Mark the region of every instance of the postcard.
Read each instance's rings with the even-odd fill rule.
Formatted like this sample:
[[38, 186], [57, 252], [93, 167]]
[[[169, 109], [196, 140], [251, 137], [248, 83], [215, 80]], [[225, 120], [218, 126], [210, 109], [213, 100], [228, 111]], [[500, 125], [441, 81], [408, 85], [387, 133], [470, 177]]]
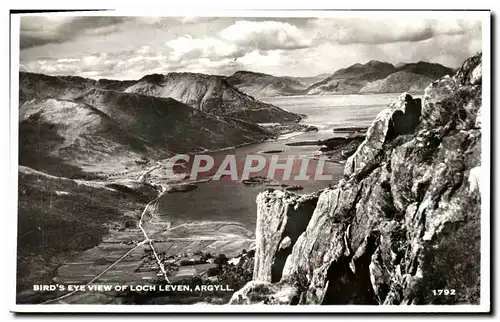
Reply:
[[265, 312], [354, 313], [408, 312], [488, 312], [490, 308], [490, 11], [283, 11], [153, 12], [103, 11], [33, 12], [11, 13], [11, 143], [14, 147], [12, 176], [17, 179], [17, 229], [11, 243], [17, 248], [13, 312], [222, 312], [245, 313]]

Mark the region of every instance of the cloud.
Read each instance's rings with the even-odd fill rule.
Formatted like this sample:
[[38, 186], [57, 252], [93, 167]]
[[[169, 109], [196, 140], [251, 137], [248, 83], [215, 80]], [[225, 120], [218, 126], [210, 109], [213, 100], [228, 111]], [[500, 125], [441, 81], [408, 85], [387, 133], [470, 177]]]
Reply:
[[240, 20], [220, 31], [219, 36], [228, 42], [237, 44], [241, 46], [251, 47], [255, 49], [265, 50], [284, 49], [294, 49], [305, 48], [311, 46], [311, 39], [300, 29], [294, 25], [285, 22], [271, 21], [250, 21]]
[[109, 17], [32, 17], [22, 22], [22, 38], [25, 44], [52, 44], [22, 50], [20, 54], [21, 68], [34, 72], [57, 75], [77, 75], [96, 78], [138, 79], [146, 74], [184, 71], [228, 75], [243, 69], [278, 75], [307, 76], [324, 73], [332, 73], [336, 70], [357, 63], [364, 63], [372, 59], [394, 63], [424, 61], [436, 62], [456, 68], [463, 60], [481, 49], [481, 24], [476, 20], [441, 20], [418, 19], [364, 20], [358, 19], [248, 18], [110, 17], [114, 19], [90, 20]]
[[[124, 79], [139, 78], [147, 74], [158, 72], [162, 73], [171, 68], [181, 68], [181, 64], [169, 64], [166, 60], [166, 56], [160, 53], [145, 53], [143, 47], [135, 51], [122, 51], [118, 53], [97, 53], [76, 58], [70, 57], [66, 58], [52, 59], [48, 58], [22, 63], [22, 70], [53, 75], [77, 75], [85, 77], [98, 78], [102, 78], [106, 77], [111, 78]], [[141, 50], [142, 54], [137, 53]]]
[[167, 47], [172, 50], [169, 56], [171, 60], [175, 61], [188, 60], [197, 58], [218, 59], [244, 57], [249, 53], [256, 52], [278, 50], [292, 50], [304, 48], [311, 46], [311, 38], [308, 38], [305, 33], [295, 26], [289, 23], [274, 21], [251, 21], [239, 20], [228, 26], [215, 35], [201, 38], [196, 38], [189, 36], [184, 36], [173, 39], [166, 42]]
[[53, 16], [21, 16], [20, 45], [21, 49], [49, 44], [59, 44], [69, 41], [78, 36], [83, 35], [99, 35], [108, 34], [119, 29], [119, 25], [131, 18], [124, 17], [117, 17], [113, 16], [107, 17], [103, 16], [81, 17]]
[[193, 58], [224, 58], [233, 56], [240, 52], [239, 47], [235, 44], [214, 37], [200, 38], [194, 38], [187, 36], [185, 37], [180, 37], [166, 42], [166, 45], [172, 50], [170, 54], [170, 59], [176, 61]]
[[382, 44], [402, 42], [416, 42], [426, 40], [441, 35], [456, 35], [465, 34], [479, 30], [481, 25], [479, 21], [454, 20], [428, 20], [410, 19], [406, 20], [386, 19], [377, 19], [369, 20], [354, 18], [348, 19], [318, 19], [310, 22], [309, 26], [312, 30], [316, 30], [318, 35], [315, 40], [316, 43], [329, 42], [334, 42], [340, 44]]

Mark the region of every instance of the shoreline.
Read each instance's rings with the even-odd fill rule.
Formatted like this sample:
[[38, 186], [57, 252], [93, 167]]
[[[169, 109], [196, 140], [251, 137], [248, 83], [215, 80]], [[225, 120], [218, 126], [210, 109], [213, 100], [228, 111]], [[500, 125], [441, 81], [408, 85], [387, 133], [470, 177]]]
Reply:
[[[236, 221], [216, 221], [204, 220], [200, 222], [185, 220], [176, 222], [174, 227], [171, 222], [172, 218], [158, 207], [158, 202], [169, 193], [168, 187], [192, 184], [200, 184], [210, 182], [213, 177], [206, 177], [191, 181], [189, 177], [179, 180], [172, 178], [162, 178], [155, 172], [162, 168], [169, 158], [156, 160], [149, 159], [155, 163], [146, 168], [142, 168], [140, 173], [127, 179], [156, 187], [157, 195], [145, 205], [137, 221], [137, 231], [142, 234], [143, 239], [134, 238], [134, 247], [121, 254], [119, 259], [113, 262], [92, 279], [88, 284], [93, 283], [136, 250], [144, 246], [151, 250], [150, 254], [152, 263], [156, 263], [156, 268], [152, 267], [146, 271], [157, 276], [163, 276], [166, 282], [170, 283], [172, 278], [176, 279], [176, 273], [171, 273], [170, 268], [166, 268], [165, 256], [169, 253], [164, 248], [165, 238], [171, 243], [181, 245], [178, 254], [182, 254], [183, 243], [206, 242], [210, 239], [216, 247], [200, 246], [203, 251], [225, 254], [227, 252], [234, 254], [236, 250], [248, 249], [249, 245], [255, 245], [255, 235], [250, 238], [243, 236], [254, 232], [245, 227], [244, 223]], [[304, 130], [313, 126], [302, 123], [308, 117], [304, 116], [300, 123], [280, 124], [282, 130], [274, 136], [268, 138], [255, 140], [227, 147], [188, 152], [187, 154], [212, 153], [235, 150], [243, 147], [270, 142], [286, 141], [294, 137], [313, 132]], [[97, 249], [114, 241], [118, 243], [127, 236], [130, 232], [109, 231], [94, 248]], [[236, 227], [234, 233], [222, 231], [220, 227], [227, 227], [232, 225]], [[69, 263], [63, 263], [57, 268], [55, 277], [61, 279], [59, 269]], [[61, 299], [73, 295], [66, 293]], [[112, 254], [118, 254], [114, 252], [102, 258], [108, 258]], [[86, 251], [81, 251], [77, 256], [83, 255]], [[146, 249], [141, 249], [140, 252], [146, 254]], [[151, 217], [145, 221], [146, 213]], [[53, 302], [60, 299], [56, 298], [48, 301]], [[74, 274], [78, 276], [78, 270], [74, 270]], [[333, 160], [327, 160], [328, 162], [339, 163]], [[204, 232], [200, 238], [199, 230]], [[335, 137], [335, 132], [331, 132], [331, 136]], [[188, 258], [193, 255], [182, 255]], [[315, 145], [321, 146], [317, 140]], [[242, 228], [248, 233], [242, 233]], [[183, 228], [177, 232], [176, 228]], [[170, 236], [174, 229], [174, 235]], [[180, 232], [182, 236], [176, 236]]]
[[[385, 95], [396, 94], [400, 94], [403, 92], [399, 91], [401, 92], [385, 92], [381, 93], [377, 92], [373, 93], [371, 92], [357, 93], [337, 93], [317, 94], [313, 94], [291, 95], [285, 95], [271, 96], [267, 96], [259, 97], [258, 99], [262, 101], [267, 103], [266, 101], [267, 99], [284, 98], [293, 98], [312, 97], [335, 96], [354, 96], [377, 95]], [[424, 91], [420, 92], [408, 92], [410, 95], [415, 96], [424, 95]]]

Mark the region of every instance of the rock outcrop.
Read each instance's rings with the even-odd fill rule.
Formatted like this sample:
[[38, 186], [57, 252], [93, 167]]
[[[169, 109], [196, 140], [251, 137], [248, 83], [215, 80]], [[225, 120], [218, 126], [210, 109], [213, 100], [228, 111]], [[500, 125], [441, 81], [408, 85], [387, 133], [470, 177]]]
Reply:
[[303, 197], [281, 190], [277, 190], [272, 192], [267, 191], [259, 195], [257, 199], [258, 209], [258, 216], [256, 232], [256, 240], [258, 244], [256, 248], [255, 261], [255, 269], [253, 275], [253, 280], [272, 281], [279, 281], [286, 259], [291, 252], [293, 246], [300, 235], [306, 228], [317, 202], [318, 197], [314, 195]]
[[[467, 60], [453, 77], [445, 77], [429, 85], [421, 103], [406, 93], [380, 114], [367, 132], [366, 138], [346, 165], [345, 177], [335, 187], [318, 192], [319, 196], [300, 197], [276, 191], [265, 191], [258, 196], [258, 217], [256, 253], [254, 280], [233, 295], [230, 304], [386, 304], [478, 304], [480, 293], [480, 214], [481, 202], [479, 173], [481, 165], [481, 129], [478, 121], [481, 105], [481, 54]], [[307, 225], [296, 241], [281, 231], [292, 225], [290, 211], [302, 208], [299, 218], [303, 220], [311, 216]], [[289, 245], [284, 266], [279, 257], [281, 243]], [[435, 289], [455, 289], [453, 296], [432, 294]], [[301, 220], [298, 227], [305, 227]], [[312, 208], [311, 197], [316, 205]]]
[[344, 170], [344, 175], [349, 176], [355, 172], [371, 165], [376, 165], [379, 161], [377, 158], [383, 150], [385, 143], [398, 135], [411, 132], [418, 123], [421, 112], [421, 99], [413, 99], [411, 95], [403, 92], [400, 97], [379, 113], [374, 122], [367, 132], [365, 141], [362, 142], [355, 153], [347, 160]]

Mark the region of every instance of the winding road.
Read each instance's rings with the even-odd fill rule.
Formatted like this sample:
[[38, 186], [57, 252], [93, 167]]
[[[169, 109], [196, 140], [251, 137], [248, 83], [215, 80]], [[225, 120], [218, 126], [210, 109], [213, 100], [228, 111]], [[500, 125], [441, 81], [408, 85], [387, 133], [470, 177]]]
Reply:
[[[148, 235], [146, 231], [143, 226], [145, 216], [148, 211], [149, 207], [156, 204], [162, 195], [160, 192], [159, 196], [149, 202], [145, 207], [141, 214], [138, 225], [144, 236], [144, 239], [131, 249], [115, 261], [85, 284], [85, 287], [93, 283], [110, 270], [129, 255], [135, 250], [139, 247], [145, 244], [149, 244], [150, 248], [165, 279], [170, 284], [165, 268], [158, 255], [154, 246], [154, 242]], [[43, 304], [50, 304], [59, 301], [72, 295], [80, 290], [75, 290], [62, 295], [54, 299], [51, 299], [41, 303]], [[158, 161], [158, 165], [152, 168], [147, 170], [143, 173], [139, 179], [139, 181], [146, 178], [147, 175], [153, 171], [161, 166], [161, 165]], [[170, 224], [169, 222], [167, 230], [170, 230]]]

